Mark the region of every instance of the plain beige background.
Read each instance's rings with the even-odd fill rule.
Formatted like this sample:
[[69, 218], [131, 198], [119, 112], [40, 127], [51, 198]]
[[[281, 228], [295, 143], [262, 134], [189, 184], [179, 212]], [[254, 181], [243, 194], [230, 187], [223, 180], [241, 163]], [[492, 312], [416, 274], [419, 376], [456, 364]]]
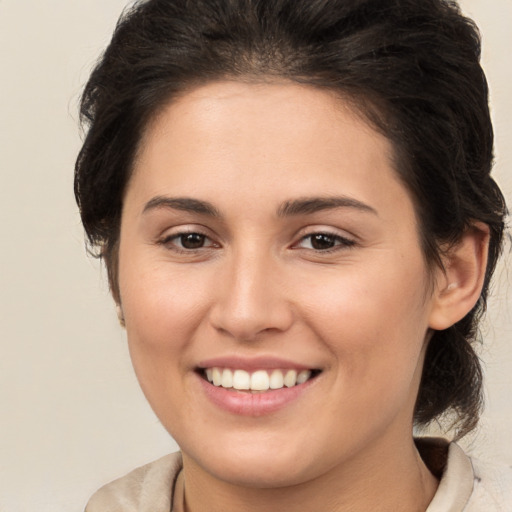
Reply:
[[[91, 66], [107, 42], [126, 0], [0, 0], [0, 218], [1, 228], [0, 321], [1, 337], [0, 374], [0, 511], [72, 512], [82, 510], [89, 495], [101, 484], [175, 448], [142, 396], [132, 372], [123, 332], [119, 327], [99, 263], [85, 256], [82, 230], [72, 192], [73, 162], [81, 142], [76, 113], [78, 98]], [[481, 428], [473, 441], [474, 451], [486, 458], [512, 462], [512, 410], [511, 399], [512, 347], [510, 341], [512, 330], [511, 281], [502, 267], [484, 334], [487, 341], [481, 353], [485, 363], [489, 400]], [[476, 18], [484, 37], [484, 64], [490, 81], [497, 142], [496, 176], [512, 204], [512, 102], [510, 95], [512, 79], [510, 22], [512, 18], [512, 0], [461, 0], [464, 11]]]

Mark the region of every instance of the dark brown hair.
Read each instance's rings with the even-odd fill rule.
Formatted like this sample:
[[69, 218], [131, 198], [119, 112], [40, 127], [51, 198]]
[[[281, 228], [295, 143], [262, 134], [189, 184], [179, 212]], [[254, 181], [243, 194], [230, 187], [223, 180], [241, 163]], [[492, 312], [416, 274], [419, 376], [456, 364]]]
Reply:
[[394, 145], [397, 172], [413, 197], [420, 225], [421, 242], [428, 265], [441, 265], [442, 248], [455, 244], [472, 224], [480, 220], [490, 227], [489, 259], [483, 291], [475, 308], [450, 329], [435, 332], [429, 344], [415, 411], [415, 423], [422, 426], [445, 414], [454, 413], [456, 436], [462, 435], [476, 426], [481, 406], [482, 376], [479, 360], [473, 349], [480, 315], [485, 309], [488, 287], [501, 247], [506, 209], [501, 191], [490, 176], [493, 157], [493, 133], [488, 106], [488, 88], [480, 63], [480, 36], [472, 21], [462, 16], [456, 3], [448, 0], [151, 0], [138, 2], [122, 15], [110, 44], [87, 82], [81, 104], [81, 117], [88, 131], [75, 168], [75, 193], [90, 246], [106, 261], [113, 297], [119, 302], [117, 275], [117, 249], [123, 198], [141, 136], [148, 122], [170, 100], [194, 86], [221, 79], [250, 80], [283, 79], [335, 91], [352, 102]]

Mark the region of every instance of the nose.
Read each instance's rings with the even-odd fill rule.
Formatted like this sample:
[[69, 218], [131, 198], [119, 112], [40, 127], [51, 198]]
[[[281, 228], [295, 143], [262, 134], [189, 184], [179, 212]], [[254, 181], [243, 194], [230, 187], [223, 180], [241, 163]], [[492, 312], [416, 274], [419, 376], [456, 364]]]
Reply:
[[267, 255], [258, 255], [254, 254], [246, 255], [239, 255], [230, 259], [219, 273], [217, 283], [216, 300], [211, 309], [210, 320], [215, 329], [239, 341], [254, 341], [264, 333], [276, 332], [284, 332], [292, 325], [294, 316], [290, 299], [287, 295], [278, 263]]

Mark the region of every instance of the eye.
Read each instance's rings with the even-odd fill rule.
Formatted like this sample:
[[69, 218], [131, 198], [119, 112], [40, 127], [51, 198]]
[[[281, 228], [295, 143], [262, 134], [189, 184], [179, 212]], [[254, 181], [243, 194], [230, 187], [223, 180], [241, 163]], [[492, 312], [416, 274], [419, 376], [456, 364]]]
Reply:
[[355, 243], [354, 241], [331, 233], [320, 232], [318, 233], [313, 233], [303, 237], [298, 244], [298, 247], [318, 251], [326, 252], [332, 250], [340, 249], [353, 246]]
[[204, 247], [207, 240], [206, 236], [199, 233], [185, 233], [187, 234], [182, 234], [176, 237], [176, 242], [178, 242], [181, 248], [188, 249], [198, 249]]
[[209, 237], [202, 233], [198, 232], [183, 232], [167, 236], [158, 243], [179, 252], [193, 251], [205, 248], [218, 247]]

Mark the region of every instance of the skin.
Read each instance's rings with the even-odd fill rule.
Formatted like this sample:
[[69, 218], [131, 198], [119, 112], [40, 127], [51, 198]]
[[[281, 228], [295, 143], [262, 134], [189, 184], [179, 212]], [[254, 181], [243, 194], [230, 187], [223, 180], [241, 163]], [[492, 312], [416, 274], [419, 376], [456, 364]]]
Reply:
[[[445, 328], [476, 299], [467, 292], [467, 304], [455, 295], [466, 274], [454, 275], [458, 280], [448, 294], [460, 310], [449, 313], [443, 303], [449, 274], [435, 273], [433, 290], [418, 239], [418, 227], [411, 198], [393, 170], [391, 144], [345, 104], [328, 92], [292, 84], [252, 84], [220, 81], [192, 90], [167, 106], [147, 129], [125, 197], [119, 249], [119, 287], [132, 361], [143, 391], [160, 420], [182, 449], [184, 464], [178, 487], [186, 502], [175, 504], [179, 511], [311, 511], [425, 511], [438, 485], [418, 455], [412, 437], [412, 417], [430, 327]], [[206, 398], [195, 371], [200, 360], [229, 355], [246, 357], [275, 356], [323, 370], [306, 392], [278, 412], [257, 417], [244, 417], [220, 409]], [[282, 215], [283, 203], [311, 198], [349, 198], [353, 205]], [[210, 203], [219, 216], [165, 206], [147, 207], [156, 198], [189, 198]], [[180, 232], [199, 233], [204, 245], [194, 250], [183, 248]], [[332, 250], [314, 250], [311, 234], [329, 233]], [[470, 243], [469, 256], [483, 252]]]

